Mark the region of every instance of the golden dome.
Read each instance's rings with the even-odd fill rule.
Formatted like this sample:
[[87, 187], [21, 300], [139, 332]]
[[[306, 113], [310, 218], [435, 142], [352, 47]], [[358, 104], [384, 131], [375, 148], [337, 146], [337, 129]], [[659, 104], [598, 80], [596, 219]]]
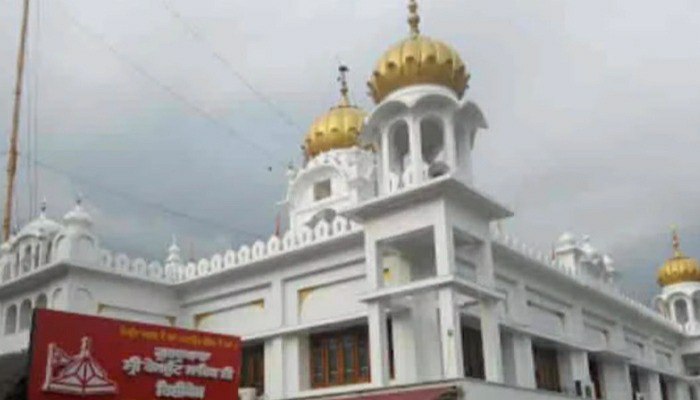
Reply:
[[340, 70], [341, 76], [339, 79], [341, 82], [341, 99], [339, 104], [331, 109], [326, 113], [316, 119], [306, 134], [303, 147], [307, 157], [313, 157], [321, 153], [334, 149], [353, 147], [358, 144], [358, 138], [364, 125], [364, 121], [366, 114], [363, 110], [350, 104], [346, 79], [347, 67], [341, 65]]
[[410, 14], [408, 20], [411, 30], [411, 37], [400, 42], [386, 51], [377, 64], [371, 78], [368, 83], [371, 95], [377, 103], [381, 102], [386, 96], [398, 89], [412, 85], [421, 84], [433, 84], [443, 86], [453, 90], [458, 97], [462, 96], [467, 87], [470, 76], [466, 66], [457, 52], [451, 47], [443, 42], [420, 35], [418, 25], [420, 21], [415, 0], [411, 0], [409, 4]]
[[674, 256], [666, 261], [663, 266], [658, 270], [657, 281], [660, 286], [664, 286], [684, 282], [695, 282], [700, 281], [700, 265], [696, 259], [685, 256], [680, 249], [680, 241], [676, 230], [674, 228], [673, 237]]

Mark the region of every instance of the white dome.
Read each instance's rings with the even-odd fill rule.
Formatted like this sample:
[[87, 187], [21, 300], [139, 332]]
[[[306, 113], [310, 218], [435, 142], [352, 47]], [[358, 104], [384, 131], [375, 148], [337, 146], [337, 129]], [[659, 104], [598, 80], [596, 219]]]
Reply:
[[22, 228], [16, 236], [16, 237], [31, 236], [52, 236], [62, 229], [62, 225], [55, 221], [46, 217], [43, 213], [41, 215]]
[[572, 246], [576, 244], [576, 240], [575, 236], [571, 233], [569, 232], [565, 232], [559, 237], [557, 242], [559, 246]]
[[64, 216], [63, 219], [66, 224], [72, 224], [85, 225], [87, 226], [92, 225], [92, 219], [90, 215], [82, 208], [80, 201], [78, 201], [75, 207]]

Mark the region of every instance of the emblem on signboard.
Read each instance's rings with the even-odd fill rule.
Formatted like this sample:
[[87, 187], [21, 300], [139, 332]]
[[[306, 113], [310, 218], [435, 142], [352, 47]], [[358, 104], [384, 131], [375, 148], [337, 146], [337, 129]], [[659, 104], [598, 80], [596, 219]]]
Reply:
[[103, 395], [116, 394], [118, 390], [117, 384], [109, 378], [106, 372], [100, 365], [91, 353], [92, 340], [88, 337], [82, 337], [79, 354], [69, 355], [54, 343], [49, 343], [45, 379], [42, 389], [47, 392], [80, 395]]

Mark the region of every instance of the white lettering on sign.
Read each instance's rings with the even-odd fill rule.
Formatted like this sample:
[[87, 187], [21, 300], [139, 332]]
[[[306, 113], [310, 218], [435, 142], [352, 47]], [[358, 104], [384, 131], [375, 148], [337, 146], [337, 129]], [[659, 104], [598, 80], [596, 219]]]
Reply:
[[[160, 376], [164, 378], [202, 378], [214, 380], [229, 381], [234, 381], [235, 372], [233, 366], [214, 367], [206, 364], [211, 358], [212, 353], [159, 347], [154, 349], [154, 358], [144, 357], [134, 355], [122, 361], [122, 369], [128, 376], [136, 376], [142, 373]], [[156, 397], [169, 398], [176, 398], [203, 399], [205, 392], [205, 387], [196, 385], [192, 382], [179, 380], [171, 384], [163, 378], [156, 382]]]

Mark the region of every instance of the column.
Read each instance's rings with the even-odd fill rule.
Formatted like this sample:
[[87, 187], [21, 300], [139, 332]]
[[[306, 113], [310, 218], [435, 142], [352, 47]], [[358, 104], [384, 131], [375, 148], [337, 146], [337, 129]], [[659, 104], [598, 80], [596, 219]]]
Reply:
[[448, 166], [451, 173], [457, 173], [458, 169], [456, 141], [454, 129], [454, 120], [448, 117], [441, 119], [443, 125], [445, 161]]
[[418, 381], [417, 376], [421, 367], [416, 360], [419, 346], [423, 346], [423, 343], [415, 340], [416, 332], [413, 330], [418, 327], [414, 324], [415, 313], [412, 307], [410, 311], [396, 312], [392, 314], [392, 327], [394, 350], [394, 381], [399, 384], [404, 384], [413, 383]]
[[642, 392], [646, 394], [646, 400], [662, 400], [661, 388], [660, 383], [660, 378], [658, 373], [648, 371], [640, 374], [640, 388]]
[[585, 395], [585, 386], [592, 386], [589, 368], [588, 356], [587, 352], [579, 350], [571, 350], [567, 351], [558, 351], [559, 359], [561, 386], [572, 393], [576, 393], [576, 381], [580, 382], [581, 395]]
[[534, 364], [531, 339], [528, 335], [514, 332], [504, 336], [503, 348], [504, 364], [504, 382], [515, 386], [534, 389], [536, 385], [534, 369]]
[[670, 390], [670, 400], [690, 400], [689, 385], [685, 381], [675, 380], [671, 382], [669, 390]]
[[602, 363], [603, 383], [603, 398], [614, 400], [621, 399], [619, 400], [632, 399], [632, 391], [629, 373], [629, 366], [622, 361], [612, 360], [607, 360]]
[[503, 374], [500, 332], [498, 317], [498, 306], [497, 301], [483, 298], [480, 302], [480, 318], [483, 352], [485, 376], [487, 381], [496, 382], [503, 382]]
[[379, 172], [379, 177], [382, 184], [382, 192], [385, 194], [391, 193], [389, 188], [390, 184], [391, 162], [391, 156], [392, 152], [393, 140], [389, 138], [390, 133], [388, 128], [384, 128], [381, 133], [381, 142], [380, 140], [381, 148], [381, 165], [382, 167]]
[[413, 185], [423, 182], [423, 176], [422, 172], [423, 168], [422, 143], [420, 125], [420, 121], [415, 117], [410, 117], [409, 121], [409, 148], [411, 163], [409, 167], [413, 176]]
[[388, 385], [390, 376], [388, 357], [388, 340], [387, 315], [383, 304], [379, 301], [368, 304], [368, 319], [369, 339], [370, 359], [371, 381], [374, 385], [383, 387]]
[[434, 244], [435, 252], [436, 272], [438, 276], [450, 275], [455, 273], [456, 268], [454, 238], [454, 229], [446, 214], [442, 214], [440, 219], [434, 224]]
[[265, 397], [271, 400], [285, 398], [284, 387], [284, 375], [286, 370], [284, 367], [284, 356], [283, 337], [275, 337], [265, 342], [264, 349], [264, 373]]
[[464, 370], [462, 344], [462, 334], [459, 308], [455, 305], [456, 299], [456, 294], [453, 288], [448, 287], [439, 289], [440, 336], [442, 345], [443, 375], [445, 379], [450, 379], [460, 378], [464, 376]]
[[[285, 397], [285, 380], [284, 337], [280, 336], [271, 339], [265, 342], [264, 351], [264, 367], [265, 395], [270, 399], [280, 399]], [[283, 296], [283, 282], [278, 279], [271, 282], [270, 294], [267, 300], [266, 304], [277, 328], [284, 326], [284, 318], [285, 314]]]

